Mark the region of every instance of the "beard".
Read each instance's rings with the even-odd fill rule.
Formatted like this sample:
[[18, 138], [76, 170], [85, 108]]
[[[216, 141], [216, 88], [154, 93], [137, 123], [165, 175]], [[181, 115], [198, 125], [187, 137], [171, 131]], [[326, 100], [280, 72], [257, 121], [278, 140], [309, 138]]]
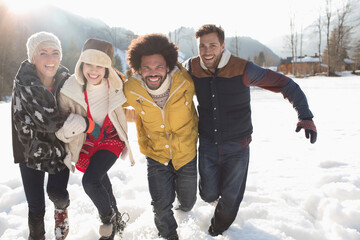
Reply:
[[[145, 77], [145, 79], [144, 79], [146, 84], [149, 89], [154, 90], [155, 90], [159, 89], [165, 80], [167, 76], [168, 75], [163, 76], [159, 75], [152, 75]], [[156, 84], [152, 84], [151, 78], [156, 78], [160, 79], [156, 81], [155, 80]]]
[[220, 62], [221, 58], [222, 55], [218, 55], [217, 57], [216, 55], [212, 61], [206, 61], [206, 59], [201, 58], [202, 63], [206, 66], [205, 67], [209, 69], [210, 70], [214, 69], [213, 70], [215, 71], [218, 66], [219, 62]]

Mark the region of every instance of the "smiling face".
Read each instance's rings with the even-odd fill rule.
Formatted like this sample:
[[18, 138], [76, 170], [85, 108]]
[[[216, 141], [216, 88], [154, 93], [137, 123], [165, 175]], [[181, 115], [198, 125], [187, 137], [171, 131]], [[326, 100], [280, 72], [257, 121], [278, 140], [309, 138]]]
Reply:
[[165, 58], [162, 55], [158, 54], [153, 54], [155, 55], [143, 56], [142, 56], [141, 60], [141, 64], [139, 72], [147, 86], [152, 90], [155, 90], [159, 88], [165, 80], [166, 76], [169, 71], [169, 67], [167, 66]]
[[201, 59], [204, 64], [211, 72], [215, 72], [216, 69], [220, 61], [222, 54], [224, 50], [224, 43], [221, 44], [217, 35], [217, 33], [213, 32], [208, 34], [207, 34], [200, 37], [198, 41], [199, 54]]
[[40, 47], [34, 56], [32, 60], [32, 62], [35, 66], [36, 70], [36, 74], [39, 78], [46, 86], [50, 86], [57, 71], [60, 63], [61, 54], [59, 50], [51, 47]]
[[87, 63], [83, 63], [83, 68], [82, 72], [89, 84], [96, 85], [100, 84], [102, 79], [104, 78], [106, 71], [105, 67], [103, 67]]

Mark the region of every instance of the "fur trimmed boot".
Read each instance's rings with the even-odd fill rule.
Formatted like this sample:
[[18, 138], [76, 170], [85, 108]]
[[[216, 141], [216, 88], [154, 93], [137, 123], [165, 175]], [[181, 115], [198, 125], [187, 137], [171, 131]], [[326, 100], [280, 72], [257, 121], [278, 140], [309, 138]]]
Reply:
[[105, 216], [101, 216], [100, 214], [100, 217], [102, 224], [99, 229], [99, 233], [101, 237], [99, 240], [113, 240], [115, 235], [116, 229], [116, 214], [112, 208], [110, 212], [110, 213]]
[[58, 240], [64, 240], [67, 236], [69, 232], [69, 228], [68, 215], [67, 209], [55, 209], [54, 213], [55, 223], [55, 239]]

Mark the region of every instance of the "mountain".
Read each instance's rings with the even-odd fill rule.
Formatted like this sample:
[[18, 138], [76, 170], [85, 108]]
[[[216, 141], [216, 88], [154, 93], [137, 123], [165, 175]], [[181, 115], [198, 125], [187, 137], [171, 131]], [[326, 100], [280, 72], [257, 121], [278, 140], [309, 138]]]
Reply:
[[[280, 59], [272, 50], [260, 42], [249, 37], [229, 37], [225, 39], [225, 47], [232, 53], [242, 58], [247, 59], [254, 60], [255, 57], [259, 55], [260, 52], [263, 52], [268, 63], [270, 63], [266, 65], [270, 66], [270, 65], [274, 66], [279, 63]], [[170, 39], [179, 46], [180, 50], [183, 54], [185, 59], [198, 54], [197, 45], [195, 37], [195, 29], [191, 28], [182, 27], [173, 31], [168, 34]]]
[[126, 50], [132, 39], [137, 36], [131, 31], [120, 27], [112, 28], [99, 19], [91, 18], [85, 18], [71, 13], [53, 6], [45, 6], [39, 9], [29, 12], [18, 17], [20, 24], [20, 28], [24, 29], [30, 35], [38, 31], [47, 31], [52, 32], [59, 37], [65, 49], [71, 45], [74, 40], [78, 49], [80, 52], [82, 46], [86, 39], [91, 38], [100, 38], [112, 42], [117, 49]]
[[[46, 9], [40, 9], [21, 16], [20, 17], [21, 22], [26, 23], [21, 27], [25, 28], [29, 35], [38, 31], [50, 31], [57, 35], [60, 39], [65, 49], [69, 48], [75, 41], [77, 50], [80, 51], [82, 45], [87, 38], [93, 37], [107, 40], [113, 43], [115, 47], [125, 52], [132, 39], [137, 37], [132, 31], [122, 27], [110, 27], [101, 20], [93, 18], [85, 18], [71, 13], [53, 6], [45, 6]], [[168, 34], [169, 38], [179, 46], [181, 53], [181, 59], [184, 60], [190, 57], [197, 55], [197, 47], [195, 37], [195, 29], [182, 27]], [[277, 62], [280, 58], [267, 47], [259, 42], [248, 37], [238, 37], [238, 46], [240, 46], [239, 56], [246, 59], [253, 59], [262, 51]], [[226, 38], [226, 47], [235, 55], [234, 38]]]
[[[126, 61], [126, 50], [133, 39], [137, 37], [135, 33], [128, 29], [122, 26], [116, 27], [110, 27], [101, 20], [94, 18], [87, 18], [71, 13], [59, 8], [49, 5], [21, 14], [15, 14], [11, 12], [1, 0], [0, 1], [0, 30], [1, 34], [0, 43], [0, 98], [11, 94], [12, 84], [12, 80], [16, 73], [21, 62], [27, 58], [26, 49], [25, 45], [29, 36], [36, 32], [43, 31], [51, 32], [58, 36], [61, 41], [63, 49], [63, 57], [62, 64], [69, 69], [72, 73], [79, 57], [83, 43], [89, 38], [97, 38], [106, 40], [112, 43], [116, 49], [116, 56], [114, 62], [115, 67], [124, 73], [128, 68]], [[275, 66], [279, 61], [279, 57], [267, 47], [261, 43], [248, 37], [225, 38], [227, 49], [233, 53], [243, 58], [252, 60], [262, 52], [267, 66]], [[179, 56], [180, 62], [198, 54], [195, 36], [195, 29], [182, 27], [172, 32], [168, 32], [168, 37], [179, 46], [180, 51]]]
[[274, 53], [271, 49], [258, 41], [253, 39], [249, 37], [231, 37], [225, 39], [226, 48], [232, 52], [232, 53], [241, 57], [245, 59], [248, 59], [253, 61], [258, 55], [259, 57], [260, 52], [263, 52], [265, 56], [265, 65], [268, 66], [276, 66], [279, 64], [280, 60], [279, 56]]

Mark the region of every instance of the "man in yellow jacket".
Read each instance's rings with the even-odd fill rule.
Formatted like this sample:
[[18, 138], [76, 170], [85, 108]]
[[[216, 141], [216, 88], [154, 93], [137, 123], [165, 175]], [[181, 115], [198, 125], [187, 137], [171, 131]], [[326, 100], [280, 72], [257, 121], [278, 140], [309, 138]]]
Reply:
[[132, 70], [133, 74], [125, 84], [124, 91], [128, 102], [135, 110], [138, 115], [136, 122], [140, 151], [146, 156], [148, 163], [148, 181], [154, 214], [154, 220], [160, 236], [166, 239], [178, 239], [176, 222], [173, 215], [172, 206], [176, 194], [179, 204], [178, 209], [185, 211], [190, 211], [195, 203], [197, 187], [197, 157], [198, 118], [193, 101], [194, 91], [194, 85], [190, 76], [184, 68], [177, 61], [178, 54], [176, 45], [170, 42], [164, 34], [149, 34], [133, 40], [129, 47], [127, 60]]

